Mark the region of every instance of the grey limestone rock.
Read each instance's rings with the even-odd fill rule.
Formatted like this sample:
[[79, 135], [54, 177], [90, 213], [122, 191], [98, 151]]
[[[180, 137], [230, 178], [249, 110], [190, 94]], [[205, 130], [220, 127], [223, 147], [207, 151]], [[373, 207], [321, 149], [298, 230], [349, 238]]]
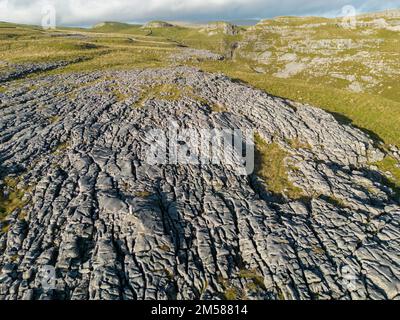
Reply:
[[[400, 295], [400, 205], [393, 186], [387, 185], [384, 173], [370, 168], [370, 162], [382, 160], [384, 155], [367, 135], [354, 127], [338, 123], [333, 116], [319, 109], [271, 96], [218, 74], [208, 74], [187, 66], [167, 69], [102, 72], [47, 76], [7, 85], [7, 92], [0, 94], [0, 164], [1, 180], [14, 173], [23, 186], [30, 186], [23, 219], [19, 211], [5, 218], [10, 230], [0, 234], [0, 299], [222, 299], [228, 289], [234, 289], [238, 296], [253, 299], [398, 299]], [[146, 163], [146, 155], [154, 142], [149, 134], [151, 128], [168, 130], [175, 127], [192, 129], [196, 133], [203, 129], [232, 129], [255, 130], [267, 141], [275, 141], [287, 154], [287, 161], [298, 169], [288, 171], [290, 181], [304, 192], [304, 199], [277, 198], [269, 190], [268, 184], [254, 174], [242, 175], [235, 170], [235, 156], [222, 164]], [[54, 266], [56, 277], [55, 289], [48, 291], [43, 287], [39, 273], [42, 266]], [[158, 86], [173, 87], [181, 93], [172, 97], [167, 93], [145, 94]], [[301, 141], [308, 147], [296, 148], [288, 143], [292, 138]], [[217, 104], [225, 108], [217, 112], [212, 108]], [[190, 146], [191, 142], [182, 138], [181, 144]]]

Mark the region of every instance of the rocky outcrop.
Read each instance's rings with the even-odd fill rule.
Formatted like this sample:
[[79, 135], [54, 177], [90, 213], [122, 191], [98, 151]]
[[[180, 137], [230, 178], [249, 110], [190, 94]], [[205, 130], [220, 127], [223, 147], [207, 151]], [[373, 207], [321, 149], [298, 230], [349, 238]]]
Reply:
[[[336, 89], [359, 93], [366, 93], [386, 97], [382, 88], [395, 92], [399, 91], [392, 85], [386, 85], [386, 83], [394, 84], [399, 76], [399, 71], [396, 65], [398, 38], [394, 32], [400, 31], [400, 21], [397, 17], [399, 10], [357, 16], [354, 26], [348, 25], [348, 20], [341, 18], [332, 19], [312, 17], [284, 17], [261, 21], [255, 26], [242, 31], [234, 57], [239, 63], [243, 58], [250, 64], [253, 70], [265, 70], [261, 72], [277, 78], [290, 78], [315, 84], [319, 84], [322, 78], [326, 79]], [[286, 62], [280, 58], [289, 54], [297, 58]], [[357, 77], [348, 81], [348, 77]]]
[[214, 35], [220, 33], [222, 33], [226, 35], [236, 35], [240, 32], [240, 28], [237, 26], [227, 22], [215, 22], [207, 25], [203, 28], [200, 31], [208, 33], [208, 35]]
[[[0, 235], [0, 299], [220, 299], [224, 297], [258, 299], [394, 299], [400, 297], [399, 237], [400, 205], [393, 186], [387, 184], [384, 174], [369, 164], [384, 158], [371, 139], [358, 129], [338, 123], [331, 115], [319, 109], [273, 97], [223, 76], [204, 73], [195, 69], [183, 67], [171, 69], [62, 75], [44, 77], [6, 85], [6, 92], [0, 95], [0, 162], [2, 178], [18, 177], [18, 188], [25, 190], [26, 207], [14, 209], [1, 223], [8, 226]], [[297, 199], [271, 193], [268, 182], [254, 174], [240, 175], [232, 162], [217, 164], [148, 164], [146, 156], [156, 140], [149, 133], [151, 129], [168, 130], [172, 128], [189, 128], [193, 130], [227, 128], [257, 131], [264, 141], [276, 143], [288, 155], [285, 161], [291, 183], [303, 190], [304, 197]], [[43, 283], [43, 267], [55, 270], [54, 284], [48, 288]], [[174, 88], [174, 95], [163, 92], [153, 93], [158, 88]], [[180, 145], [191, 147], [190, 140], [181, 138]]]
[[6, 69], [1, 71], [0, 72], [0, 83], [18, 79], [26, 76], [35, 73], [52, 70], [67, 66], [72, 63], [83, 61], [81, 57], [80, 59], [76, 59], [72, 61], [61, 61], [38, 63], [34, 64], [28, 63], [11, 65], [13, 64], [7, 64]]

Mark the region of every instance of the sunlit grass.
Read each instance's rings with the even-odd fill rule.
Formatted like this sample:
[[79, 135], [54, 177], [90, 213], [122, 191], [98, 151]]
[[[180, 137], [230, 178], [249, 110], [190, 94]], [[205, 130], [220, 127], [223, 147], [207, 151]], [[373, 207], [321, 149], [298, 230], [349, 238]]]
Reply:
[[5, 178], [4, 181], [4, 186], [0, 193], [0, 220], [4, 219], [13, 212], [17, 209], [21, 209], [28, 203], [22, 199], [26, 191], [18, 188], [18, 179]]
[[288, 176], [288, 170], [285, 161], [288, 155], [277, 143], [266, 143], [259, 134], [255, 134], [255, 141], [256, 148], [255, 159], [255, 173], [264, 180], [267, 186], [268, 190], [278, 195], [284, 195], [292, 199], [299, 199], [303, 196], [303, 192], [300, 188], [293, 185]]
[[400, 191], [400, 169], [399, 164], [397, 160], [390, 156], [386, 156], [382, 161], [375, 164], [383, 172], [389, 172], [390, 174], [389, 178], [397, 188], [399, 188]]
[[400, 131], [399, 127], [400, 119], [400, 102], [388, 99], [383, 97], [365, 93], [353, 93], [346, 90], [342, 90], [331, 87], [327, 88], [324, 83], [318, 84], [311, 83], [297, 79], [282, 79], [262, 74], [257, 74], [241, 63], [230, 61], [222, 62], [203, 62], [198, 65], [203, 69], [210, 72], [222, 72], [235, 79], [239, 79], [251, 85], [261, 89], [273, 95], [288, 98], [292, 100], [310, 104], [321, 108], [327, 111], [343, 115], [342, 119], [347, 118], [347, 122], [351, 122], [354, 125], [372, 132], [376, 134], [375, 138], [379, 137], [385, 144], [392, 144], [400, 146]]

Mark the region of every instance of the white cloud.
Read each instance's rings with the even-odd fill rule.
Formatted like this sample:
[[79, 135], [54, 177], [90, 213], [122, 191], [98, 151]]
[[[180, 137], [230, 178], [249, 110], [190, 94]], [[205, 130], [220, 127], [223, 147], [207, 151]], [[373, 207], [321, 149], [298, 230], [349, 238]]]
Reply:
[[41, 20], [41, 7], [46, 4], [54, 4], [57, 11], [57, 23], [63, 25], [87, 25], [108, 20], [138, 22], [154, 19], [175, 20], [175, 19], [186, 20], [236, 19], [258, 17], [269, 17], [277, 15], [297, 15], [312, 14], [316, 15], [339, 14], [343, 6], [350, 4], [362, 11], [377, 10], [394, 7], [400, 7], [400, 0], [385, 1], [377, 0], [338, 0], [334, 1], [314, 0], [7, 0], [0, 0], [0, 20], [12, 22], [38, 24]]

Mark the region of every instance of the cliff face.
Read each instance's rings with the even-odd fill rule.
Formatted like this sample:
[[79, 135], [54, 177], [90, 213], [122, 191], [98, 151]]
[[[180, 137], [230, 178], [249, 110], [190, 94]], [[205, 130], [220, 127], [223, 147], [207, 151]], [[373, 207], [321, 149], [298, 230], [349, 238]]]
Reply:
[[206, 33], [209, 35], [215, 35], [219, 33], [230, 36], [237, 35], [241, 30], [241, 28], [233, 24], [226, 22], [215, 22], [207, 24], [203, 29], [202, 27], [200, 31]]
[[[0, 299], [192, 299], [199, 298], [302, 299], [399, 298], [400, 288], [399, 247], [399, 204], [398, 191], [373, 164], [384, 157], [367, 135], [356, 128], [338, 123], [333, 116], [319, 109], [274, 97], [220, 75], [204, 73], [194, 68], [177, 67], [142, 71], [102, 72], [48, 76], [7, 84], [0, 96], [0, 170], [1, 174]], [[149, 163], [149, 152], [163, 146], [162, 134], [172, 129], [176, 131], [179, 148], [196, 157], [201, 132], [216, 129], [234, 129], [255, 132], [255, 171], [247, 175], [238, 169], [239, 154], [233, 148], [231, 156], [218, 163], [174, 162], [167, 158], [163, 162]], [[48, 288], [42, 280], [48, 277], [43, 270], [55, 271]], [[192, 129], [185, 137], [184, 129]]]

